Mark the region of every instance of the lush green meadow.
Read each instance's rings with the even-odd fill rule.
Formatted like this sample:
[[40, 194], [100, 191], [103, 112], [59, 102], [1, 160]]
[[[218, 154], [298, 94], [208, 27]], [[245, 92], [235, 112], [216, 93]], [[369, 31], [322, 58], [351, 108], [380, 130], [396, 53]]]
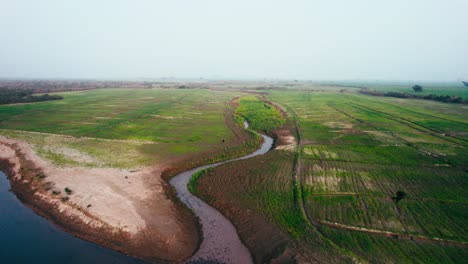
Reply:
[[[463, 263], [468, 256], [468, 176], [467, 172], [468, 156], [468, 110], [465, 106], [420, 100], [375, 97], [343, 92], [270, 91], [267, 97], [287, 110], [290, 122], [297, 121], [300, 143], [297, 151], [275, 150], [265, 156], [218, 167], [211, 173], [200, 178], [199, 183], [206, 188], [197, 188], [198, 192], [215, 206], [229, 214], [229, 207], [258, 212], [290, 236], [289, 245], [307, 259], [328, 259], [332, 262], [343, 262], [350, 258], [371, 262], [410, 263], [414, 262], [433, 263]], [[247, 218], [237, 219], [233, 215], [233, 221], [241, 231]], [[230, 202], [220, 205], [213, 201], [219, 197]], [[402, 200], [394, 199], [400, 190], [406, 194]], [[329, 252], [340, 253], [341, 259], [329, 257]], [[215, 184], [217, 192], [209, 188], [207, 184]], [[250, 238], [246, 230], [245, 240]]]
[[267, 132], [267, 133], [272, 131], [276, 128], [284, 123], [285, 121], [280, 112], [273, 106], [262, 101], [258, 97], [254, 96], [244, 96], [239, 99], [239, 105], [236, 109], [236, 113], [240, 115], [246, 119], [251, 125], [251, 129], [259, 131]]
[[158, 161], [166, 160], [196, 153], [201, 153], [231, 145], [236, 136], [226, 125], [225, 116], [229, 100], [241, 93], [231, 92], [211, 91], [204, 89], [177, 90], [149, 89], [103, 89], [86, 91], [58, 93], [65, 98], [59, 101], [52, 101], [29, 104], [6, 105], [0, 106], [0, 134], [33, 143], [38, 153], [60, 165], [72, 165], [130, 167], [153, 164]]

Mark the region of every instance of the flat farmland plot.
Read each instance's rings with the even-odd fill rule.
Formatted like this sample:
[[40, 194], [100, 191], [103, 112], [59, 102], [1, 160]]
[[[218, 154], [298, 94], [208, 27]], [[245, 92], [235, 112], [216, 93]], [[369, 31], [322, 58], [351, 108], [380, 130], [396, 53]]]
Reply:
[[[319, 225], [321, 233], [338, 245], [365, 259], [375, 261], [384, 256], [395, 261], [405, 261], [460, 262], [460, 256], [467, 256], [466, 244], [468, 240], [468, 177], [466, 169], [468, 148], [466, 133], [468, 129], [468, 110], [463, 106], [423, 101], [388, 98], [377, 98], [360, 95], [319, 92], [272, 92], [269, 98], [282, 105], [297, 119], [302, 142], [298, 167], [301, 177], [301, 186], [304, 208], [311, 222]], [[412, 236], [424, 238], [424, 242], [407, 241], [403, 238], [398, 240], [385, 237], [388, 232], [408, 238]], [[437, 243], [436, 238], [456, 242], [450, 245]], [[404, 198], [400, 200], [395, 199], [398, 191], [404, 192]], [[374, 242], [381, 246], [369, 246]]]
[[65, 99], [58, 101], [52, 101], [30, 104], [6, 105], [0, 106], [0, 134], [32, 143], [39, 154], [59, 165], [82, 165], [96, 167], [134, 167], [193, 154], [232, 148], [237, 137], [226, 124], [225, 120], [229, 101], [240, 94], [235, 92], [218, 92], [201, 89], [166, 90], [160, 89], [102, 89], [85, 91], [60, 93]]

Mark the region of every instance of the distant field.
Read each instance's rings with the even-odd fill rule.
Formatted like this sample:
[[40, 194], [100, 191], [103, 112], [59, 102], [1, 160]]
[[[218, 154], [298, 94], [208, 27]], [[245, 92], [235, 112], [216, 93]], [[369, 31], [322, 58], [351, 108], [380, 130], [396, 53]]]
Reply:
[[75, 92], [57, 93], [63, 96], [63, 100], [29, 104], [7, 105], [0, 106], [0, 135], [6, 135], [33, 143], [41, 155], [61, 165], [72, 165], [130, 167], [144, 165], [193, 153], [199, 153], [226, 146], [237, 138], [225, 123], [225, 114], [228, 107], [228, 101], [241, 93], [229, 92], [215, 92], [202, 89], [179, 90], [145, 89], [103, 89]]
[[[462, 263], [468, 256], [468, 247], [462, 243], [468, 243], [468, 179], [467, 174], [468, 154], [468, 107], [430, 101], [375, 97], [344, 93], [277, 91], [270, 91], [268, 98], [287, 109], [290, 119], [298, 121], [300, 137], [302, 142], [296, 157], [289, 151], [275, 150], [263, 157], [217, 167], [208, 175], [200, 178], [199, 194], [229, 215], [230, 210], [252, 210], [264, 216], [289, 235], [296, 244], [293, 248], [301, 252], [306, 259], [333, 259], [328, 255], [333, 249], [342, 254], [341, 263], [350, 256], [373, 263], [388, 262]], [[237, 219], [234, 213], [233, 220], [246, 240], [252, 239], [248, 231], [241, 232], [252, 224], [242, 222], [250, 216], [252, 222], [258, 222], [259, 217], [247, 212], [245, 218]], [[393, 199], [398, 191], [402, 191], [407, 195], [398, 202]], [[385, 232], [392, 232], [397, 236], [407, 236], [400, 239], [385, 236]], [[430, 239], [443, 239], [456, 242], [451, 244], [432, 241]], [[219, 197], [227, 201], [224, 205], [216, 202]], [[265, 256], [264, 252], [257, 250], [257, 256]], [[365, 230], [379, 232], [383, 234], [371, 234]], [[216, 192], [207, 185], [216, 185]], [[300, 178], [295, 180], [295, 170]], [[422, 238], [411, 240], [411, 236]], [[282, 241], [290, 241], [281, 236]]]
[[[349, 81], [323, 82], [321, 83], [309, 81], [300, 81], [296, 82], [275, 82], [262, 84], [261, 83], [246, 85], [230, 85], [222, 87], [224, 88], [232, 88], [250, 90], [255, 90], [259, 92], [286, 91], [312, 91], [335, 92], [343, 91], [356, 93], [363, 88], [367, 88], [371, 90], [382, 92], [396, 92], [413, 94], [418, 95], [427, 95], [431, 94], [436, 95], [441, 95], [458, 96], [468, 100], [468, 87], [466, 87], [460, 82], [443, 83], [427, 82], [361, 82], [356, 81], [354, 82]], [[417, 84], [421, 85], [423, 88], [423, 92], [415, 92], [412, 87]]]
[[377, 84], [363, 85], [365, 86], [371, 88], [369, 89], [385, 92], [402, 92], [414, 94], [419, 94], [426, 95], [431, 94], [440, 95], [459, 96], [466, 99], [468, 98], [468, 87], [462, 86], [464, 85], [460, 83], [446, 84], [430, 84], [432, 83], [427, 84], [423, 83], [419, 84], [423, 87], [423, 92], [415, 92], [412, 88], [413, 84], [414, 85], [419, 83], [415, 83], [401, 84]]

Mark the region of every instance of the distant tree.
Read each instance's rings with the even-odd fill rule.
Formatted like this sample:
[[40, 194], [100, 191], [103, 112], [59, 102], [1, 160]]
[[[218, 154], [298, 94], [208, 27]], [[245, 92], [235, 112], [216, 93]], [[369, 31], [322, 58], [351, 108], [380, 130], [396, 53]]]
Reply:
[[422, 92], [423, 91], [423, 87], [419, 85], [415, 85], [412, 87], [415, 92]]
[[397, 204], [398, 202], [406, 197], [406, 193], [403, 191], [397, 191], [396, 194], [396, 196], [392, 198]]
[[456, 96], [452, 96], [451, 98], [451, 102], [454, 103], [461, 103], [463, 102], [463, 98], [461, 97]]
[[468, 88], [468, 82], [462, 81], [462, 82], [466, 88], [467, 86]]
[[422, 99], [431, 100], [448, 103], [467, 104], [468, 104], [468, 100], [458, 96], [442, 95], [431, 94], [421, 95], [414, 94], [410, 93], [396, 92], [386, 92], [386, 93], [374, 91], [375, 90], [360, 90], [359, 93], [375, 96], [384, 96], [388, 97], [405, 98], [409, 98]]
[[415, 85], [412, 87], [415, 92], [422, 92], [423, 91], [423, 87], [419, 85]]

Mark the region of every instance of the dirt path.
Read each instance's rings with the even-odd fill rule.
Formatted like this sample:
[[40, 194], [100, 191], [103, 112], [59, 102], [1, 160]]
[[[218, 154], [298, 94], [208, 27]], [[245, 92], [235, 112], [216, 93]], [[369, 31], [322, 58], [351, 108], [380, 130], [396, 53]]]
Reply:
[[[260, 149], [248, 155], [238, 158], [226, 161], [198, 167], [181, 173], [171, 179], [170, 184], [175, 187], [179, 199], [191, 209], [198, 217], [202, 226], [203, 240], [198, 251], [187, 262], [208, 261], [226, 263], [252, 263], [252, 258], [249, 251], [241, 241], [233, 224], [218, 211], [195, 196], [188, 190], [187, 184], [194, 173], [203, 169], [215, 167], [225, 163], [245, 159], [264, 154], [270, 150], [273, 144], [273, 139], [262, 134], [263, 139], [263, 143]], [[248, 124], [245, 122], [245, 128], [248, 128]]]
[[372, 234], [383, 235], [388, 237], [392, 237], [400, 239], [414, 240], [427, 241], [432, 241], [443, 242], [455, 245], [464, 246], [468, 246], [467, 242], [452, 240], [434, 237], [430, 237], [418, 235], [405, 234], [388, 231], [374, 229], [355, 226], [352, 226], [324, 220], [319, 220], [318, 223], [334, 228], [348, 230], [357, 231]]

